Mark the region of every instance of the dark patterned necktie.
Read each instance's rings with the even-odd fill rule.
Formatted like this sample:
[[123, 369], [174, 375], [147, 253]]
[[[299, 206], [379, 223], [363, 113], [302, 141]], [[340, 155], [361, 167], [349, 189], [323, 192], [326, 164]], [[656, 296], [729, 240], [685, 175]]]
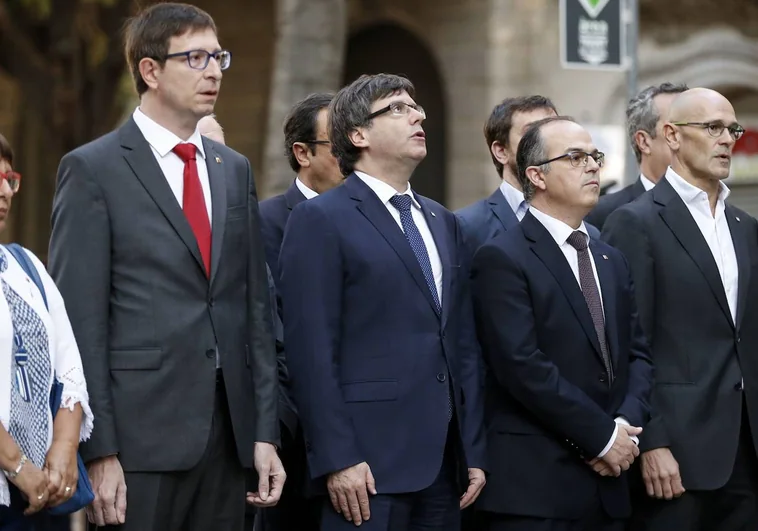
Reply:
[[603, 310], [601, 298], [592, 267], [591, 259], [588, 248], [587, 236], [580, 231], [575, 231], [566, 239], [568, 243], [577, 250], [580, 286], [590, 313], [598, 339], [605, 368], [609, 378], [609, 386], [613, 379], [613, 371], [607, 345]]

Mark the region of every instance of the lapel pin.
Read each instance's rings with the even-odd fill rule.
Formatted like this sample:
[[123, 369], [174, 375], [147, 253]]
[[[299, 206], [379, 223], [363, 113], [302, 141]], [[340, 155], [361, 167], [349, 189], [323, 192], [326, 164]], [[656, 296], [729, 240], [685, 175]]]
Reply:
[[602, 255], [604, 260], [608, 260], [608, 256], [604, 254]]
[[739, 217], [735, 217], [736, 221], [739, 222], [740, 222], [740, 218]]
[[216, 156], [215, 158], [215, 162], [218, 164], [221, 164], [222, 161], [220, 157]]
[[435, 213], [430, 211], [430, 213], [432, 217], [436, 217]]

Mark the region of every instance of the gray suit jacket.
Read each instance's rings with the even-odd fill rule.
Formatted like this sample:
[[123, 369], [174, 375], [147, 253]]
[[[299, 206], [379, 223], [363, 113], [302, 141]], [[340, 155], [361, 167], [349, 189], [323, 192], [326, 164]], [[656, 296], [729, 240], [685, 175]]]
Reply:
[[216, 347], [220, 357], [239, 458], [244, 467], [252, 467], [254, 441], [278, 443], [277, 370], [266, 269], [255, 186], [248, 159], [221, 144], [203, 139], [212, 197], [212, 248], [210, 280], [206, 277], [196, 239], [145, 138], [131, 117], [122, 127], [65, 155], [60, 164], [53, 208], [49, 263], [50, 271], [64, 297], [82, 358], [95, 420], [93, 435], [80, 449], [85, 460], [117, 454], [125, 471], [174, 471], [191, 469], [200, 459], [207, 445], [212, 422], [216, 381]]

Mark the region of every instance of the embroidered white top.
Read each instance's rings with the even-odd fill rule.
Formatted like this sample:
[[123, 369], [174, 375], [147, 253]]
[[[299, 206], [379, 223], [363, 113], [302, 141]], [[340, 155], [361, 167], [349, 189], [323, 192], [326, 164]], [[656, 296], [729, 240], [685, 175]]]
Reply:
[[[43, 282], [49, 307], [49, 312], [39, 291], [17, 261], [4, 247], [0, 247], [0, 283], [3, 289], [0, 298], [0, 367], [7, 368], [0, 371], [0, 421], [5, 429], [11, 433], [12, 403], [18, 403], [18, 398], [13, 398], [14, 393], [18, 394], [18, 383], [14, 349], [14, 333], [17, 329], [28, 330], [30, 324], [45, 327], [36, 338], [27, 338], [31, 348], [34, 344], [44, 347], [41, 352], [49, 357], [49, 363], [40, 364], [48, 368], [47, 381], [40, 382], [47, 391], [44, 396], [47, 418], [40, 424], [46, 427], [46, 449], [52, 444], [53, 420], [49, 404], [49, 397], [54, 375], [63, 385], [61, 407], [72, 410], [77, 403], [82, 404], [83, 418], [80, 433], [80, 441], [89, 438], [93, 427], [93, 415], [88, 402], [88, 394], [80, 355], [61, 295], [42, 263], [30, 251], [26, 251], [32, 260]], [[0, 473], [0, 505], [10, 505], [10, 498], [7, 479]], [[27, 320], [26, 325], [16, 322], [21, 316]], [[47, 339], [47, 344], [38, 342], [40, 336]], [[23, 426], [32, 426], [31, 421]], [[33, 361], [30, 355], [29, 364]]]

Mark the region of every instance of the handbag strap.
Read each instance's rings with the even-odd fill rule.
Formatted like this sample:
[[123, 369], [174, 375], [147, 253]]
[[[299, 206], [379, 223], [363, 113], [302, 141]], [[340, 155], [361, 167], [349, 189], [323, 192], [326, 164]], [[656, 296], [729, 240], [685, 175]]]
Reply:
[[34, 264], [23, 247], [16, 243], [12, 243], [5, 246], [5, 247], [13, 256], [28, 276], [34, 283], [37, 287], [42, 297], [46, 307], [49, 310], [46, 294], [42, 280]]

